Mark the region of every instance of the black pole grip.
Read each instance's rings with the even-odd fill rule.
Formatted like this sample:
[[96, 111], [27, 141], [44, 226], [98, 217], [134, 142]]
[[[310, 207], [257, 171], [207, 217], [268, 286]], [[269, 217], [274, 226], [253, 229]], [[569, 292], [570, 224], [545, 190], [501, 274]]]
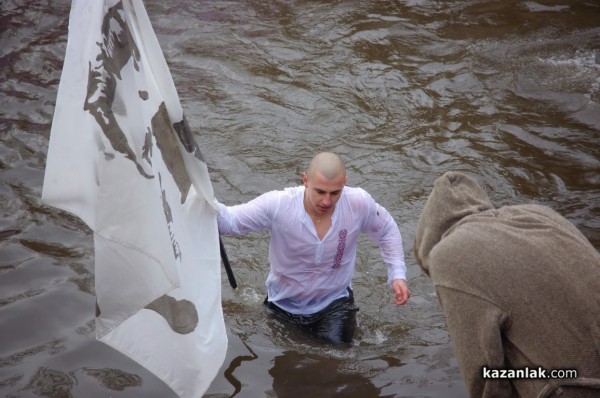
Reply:
[[219, 236], [220, 254], [230, 284], [233, 289], [237, 289], [237, 283], [230, 264], [224, 245], [220, 235]]

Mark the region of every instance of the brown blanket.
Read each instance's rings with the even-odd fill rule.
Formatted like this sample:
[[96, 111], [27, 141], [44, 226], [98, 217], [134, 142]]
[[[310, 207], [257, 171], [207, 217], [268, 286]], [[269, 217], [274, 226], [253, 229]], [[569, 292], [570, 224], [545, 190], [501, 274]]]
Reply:
[[[471, 178], [462, 173], [448, 172], [437, 179], [421, 214], [413, 249], [418, 264], [432, 279], [445, 314], [456, 356], [469, 392], [473, 397], [554, 396], [563, 393], [562, 397], [600, 397], [600, 385], [600, 254], [573, 224], [548, 207], [537, 205], [517, 205], [494, 209], [485, 191]], [[537, 379], [490, 380], [483, 378], [483, 366], [492, 369], [539, 369], [577, 369], [577, 379]]]

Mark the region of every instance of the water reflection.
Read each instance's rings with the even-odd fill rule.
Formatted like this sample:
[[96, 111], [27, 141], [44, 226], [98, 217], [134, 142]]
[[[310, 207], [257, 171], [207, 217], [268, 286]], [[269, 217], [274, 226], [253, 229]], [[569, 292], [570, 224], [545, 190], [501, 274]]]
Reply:
[[223, 373], [225, 378], [234, 388], [234, 393], [229, 397], [234, 397], [241, 391], [242, 387], [241, 381], [236, 378], [234, 374], [235, 370], [240, 366], [242, 362], [248, 361], [252, 361], [258, 358], [258, 357], [247, 344], [243, 343], [243, 344], [250, 353], [252, 355], [243, 355], [235, 357], [229, 364], [227, 368]]
[[394, 397], [394, 395], [381, 395], [381, 389], [377, 388], [357, 364], [349, 364], [334, 358], [321, 357], [309, 354], [302, 354], [295, 351], [286, 351], [281, 355], [274, 358], [273, 365], [269, 372], [273, 379], [273, 390], [277, 398], [328, 397], [363, 398], [386, 397]]

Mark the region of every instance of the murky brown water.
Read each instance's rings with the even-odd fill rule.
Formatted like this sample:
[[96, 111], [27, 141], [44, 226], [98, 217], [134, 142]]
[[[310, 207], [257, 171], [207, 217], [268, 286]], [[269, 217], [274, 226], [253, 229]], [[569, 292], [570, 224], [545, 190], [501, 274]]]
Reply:
[[[497, 205], [535, 201], [549, 205], [575, 223], [596, 247], [600, 249], [600, 4], [596, 1], [360, 1], [146, 1], [146, 6], [166, 56], [188, 118], [209, 166], [217, 198], [227, 205], [246, 201], [265, 191], [299, 183], [299, 174], [316, 151], [335, 150], [347, 161], [351, 185], [365, 188], [396, 217], [403, 235], [413, 297], [407, 307], [395, 308], [385, 284], [386, 272], [377, 248], [367, 238], [361, 241], [354, 284], [360, 330], [354, 347], [336, 350], [306, 340], [264, 314], [261, 302], [265, 294], [267, 234], [224, 239], [240, 286], [234, 292], [223, 278], [223, 304], [230, 341], [227, 359], [206, 397], [461, 397], [466, 394], [430, 280], [422, 276], [410, 251], [418, 216], [434, 179], [447, 169], [463, 170], [481, 175]], [[174, 397], [164, 385], [133, 362], [94, 340], [94, 275], [92, 238], [88, 229], [76, 218], [39, 203], [50, 128], [66, 43], [69, 1], [2, 1], [0, 10], [0, 395], [14, 397]]]

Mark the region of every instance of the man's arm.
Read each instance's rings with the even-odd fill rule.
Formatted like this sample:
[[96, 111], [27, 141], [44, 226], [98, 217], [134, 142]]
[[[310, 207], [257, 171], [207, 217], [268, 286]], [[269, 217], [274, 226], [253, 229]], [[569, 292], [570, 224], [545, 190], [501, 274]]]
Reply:
[[259, 231], [270, 227], [273, 215], [276, 212], [279, 205], [279, 197], [277, 191], [270, 191], [244, 204], [229, 207], [218, 202], [218, 212], [217, 219], [219, 232], [226, 235], [230, 234], [241, 235], [253, 231]]
[[388, 267], [388, 281], [391, 285], [394, 280], [399, 279], [406, 281], [406, 267], [404, 258], [403, 241], [398, 226], [389, 212], [383, 207], [377, 203], [365, 192], [365, 206], [364, 210], [365, 214], [362, 231], [366, 233], [371, 239], [378, 244], [384, 261]]
[[364, 230], [379, 246], [384, 261], [388, 268], [388, 280], [391, 288], [394, 294], [394, 302], [399, 305], [405, 304], [410, 299], [410, 291], [406, 279], [406, 267], [405, 263], [402, 238], [398, 227], [390, 213], [383, 207], [377, 203], [367, 194], [367, 199], [368, 209], [365, 214], [368, 214]]

